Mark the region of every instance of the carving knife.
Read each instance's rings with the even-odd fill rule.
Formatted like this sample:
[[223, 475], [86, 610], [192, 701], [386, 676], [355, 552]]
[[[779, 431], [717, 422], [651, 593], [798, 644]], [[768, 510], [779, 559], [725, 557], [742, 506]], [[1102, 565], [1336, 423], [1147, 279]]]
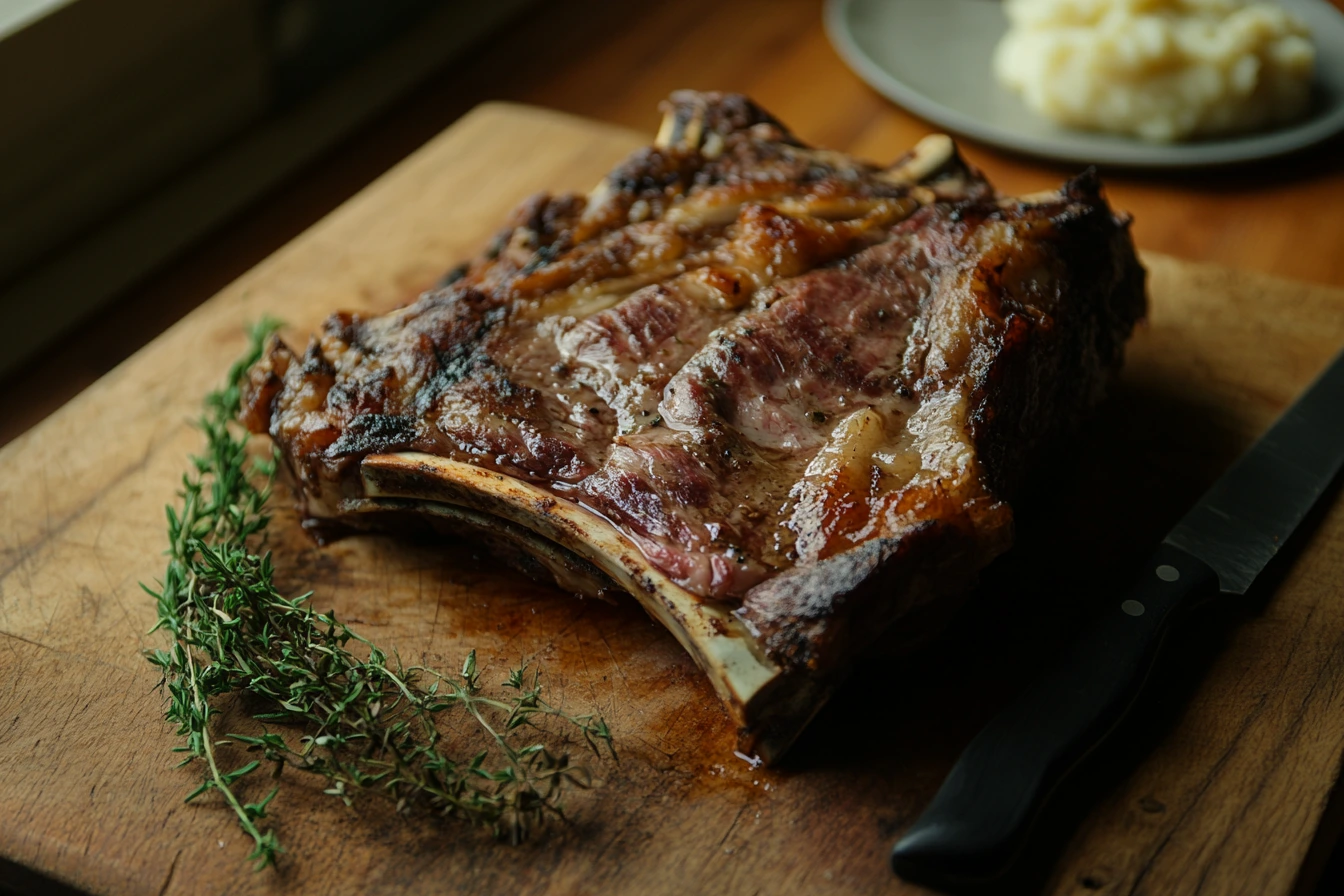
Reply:
[[954, 887], [991, 882], [1007, 874], [1044, 802], [1074, 767], [1114, 729], [1136, 699], [1168, 632], [1189, 610], [1221, 594], [1243, 595], [1331, 484], [1344, 463], [1344, 351], [1307, 390], [1203, 496], [1165, 537], [1131, 585], [1069, 645], [1055, 667], [1023, 692], [971, 740], [928, 807], [893, 848], [891, 860], [897, 875], [927, 885]]

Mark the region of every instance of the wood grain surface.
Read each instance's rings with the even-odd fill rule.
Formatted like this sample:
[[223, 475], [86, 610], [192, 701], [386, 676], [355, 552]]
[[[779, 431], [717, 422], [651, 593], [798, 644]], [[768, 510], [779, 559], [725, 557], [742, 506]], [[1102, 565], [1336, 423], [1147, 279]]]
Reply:
[[[810, 142], [888, 162], [933, 128], [878, 95], [849, 70], [830, 47], [821, 25], [822, 0], [683, 0], [637, 3], [620, 0], [551, 0], [537, 4], [474, 52], [453, 62], [358, 134], [146, 282], [0, 386], [0, 445], [34, 425], [156, 335], [477, 104], [501, 99], [538, 105], [652, 133], [658, 122], [657, 104], [674, 89], [731, 90], [750, 94]], [[1344, 224], [1344, 139], [1297, 156], [1234, 169], [1167, 173], [1108, 171], [1105, 177], [1116, 203], [1134, 213], [1139, 246], [1183, 258], [1344, 287], [1344, 254], [1336, 249]], [[1075, 173], [1077, 168], [1014, 156], [981, 144], [966, 143], [967, 157], [993, 173], [1002, 188], [1017, 193], [1048, 187]], [[947, 34], [949, 52], [955, 52], [957, 34]]]
[[[96, 894], [455, 892], [562, 893], [912, 893], [886, 870], [885, 851], [928, 799], [967, 738], [1107, 593], [1198, 492], [1284, 407], [1344, 340], [1344, 292], [1147, 255], [1153, 303], [1150, 320], [1133, 340], [1125, 373], [1097, 421], [1049, 458], [1019, 509], [1019, 547], [987, 572], [981, 589], [943, 637], [914, 656], [867, 665], [814, 723], [781, 770], [756, 770], [732, 755], [732, 732], [711, 690], [673, 639], [633, 605], [581, 601], [526, 582], [460, 544], [412, 544], [361, 536], [322, 549], [305, 540], [288, 511], [278, 517], [272, 543], [288, 587], [313, 590], [360, 630], [406, 656], [451, 670], [475, 646], [492, 677], [523, 658], [541, 663], [553, 695], [572, 711], [600, 710], [610, 721], [622, 759], [591, 764], [601, 786], [570, 801], [572, 820], [514, 848], [457, 825], [403, 823], [374, 802], [355, 814], [294, 775], [272, 808], [287, 853], [279, 873], [251, 873], [233, 816], [217, 801], [181, 804], [197, 778], [176, 764], [154, 672], [141, 658], [154, 607], [137, 585], [161, 571], [165, 504], [199, 436], [188, 421], [244, 343], [243, 326], [266, 312], [284, 317], [298, 342], [332, 309], [383, 310], [411, 299], [457, 261], [480, 248], [511, 206], [536, 189], [585, 189], [644, 136], [539, 110], [494, 104], [475, 111], [0, 452], [0, 819], [0, 856]], [[1223, 608], [1182, 643], [1190, 664], [1165, 672], [1151, 715], [1164, 721], [1135, 735], [1148, 756], [1122, 756], [1088, 815], [1062, 819], [1070, 838], [1043, 882], [1051, 893], [1285, 894], [1293, 890], [1344, 753], [1344, 506], [1330, 506], [1276, 586], [1245, 606]]]

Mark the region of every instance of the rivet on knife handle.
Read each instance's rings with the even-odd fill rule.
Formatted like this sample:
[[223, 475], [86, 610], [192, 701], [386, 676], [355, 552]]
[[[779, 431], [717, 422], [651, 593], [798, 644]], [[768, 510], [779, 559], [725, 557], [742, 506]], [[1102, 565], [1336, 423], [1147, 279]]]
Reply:
[[1218, 592], [1218, 577], [1207, 565], [1181, 549], [1163, 543], [1133, 585], [1071, 645], [1059, 664], [993, 719], [965, 749], [930, 805], [892, 850], [892, 868], [906, 879], [936, 886], [985, 881], [1001, 876], [1009, 869], [1043, 803], [1073, 767], [1113, 729], [1133, 703], [1155, 661], [1165, 635], [1181, 612]]

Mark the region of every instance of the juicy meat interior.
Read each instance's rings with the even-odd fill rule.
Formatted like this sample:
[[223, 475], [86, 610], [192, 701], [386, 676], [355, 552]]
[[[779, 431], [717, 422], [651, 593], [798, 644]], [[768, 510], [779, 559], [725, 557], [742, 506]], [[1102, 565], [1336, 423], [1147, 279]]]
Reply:
[[1011, 541], [1010, 497], [1035, 449], [1095, 403], [1144, 307], [1143, 277], [1123, 218], [1112, 214], [1091, 174], [1029, 199], [1003, 198], [961, 160], [947, 137], [933, 137], [886, 169], [803, 144], [768, 114], [740, 95], [674, 93], [657, 144], [633, 153], [588, 195], [540, 195], [523, 202], [484, 254], [456, 270], [445, 285], [384, 316], [335, 313], [300, 355], [278, 341], [251, 374], [244, 421], [279, 445], [311, 517], [352, 519], [348, 502], [363, 496], [360, 463], [369, 454], [418, 450], [528, 481], [609, 521], [664, 575], [693, 595], [732, 607], [774, 660], [823, 666], [915, 605], [959, 589]]

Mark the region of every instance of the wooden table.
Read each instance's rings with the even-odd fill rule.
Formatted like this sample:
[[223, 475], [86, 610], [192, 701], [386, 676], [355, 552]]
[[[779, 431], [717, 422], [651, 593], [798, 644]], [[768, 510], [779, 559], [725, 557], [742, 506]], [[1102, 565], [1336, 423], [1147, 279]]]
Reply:
[[[880, 159], [892, 158], [930, 128], [886, 103], [847, 71], [829, 48], [819, 26], [819, 4], [802, 0], [743, 0], [739, 2], [686, 2], [647, 7], [612, 2], [545, 4], [515, 31], [448, 71], [305, 176], [158, 277], [9, 384], [5, 414], [0, 416], [0, 441], [7, 441], [115, 365], [125, 356], [481, 99], [508, 98], [549, 106], [650, 131], [656, 119], [656, 102], [675, 87], [736, 89], [751, 94], [811, 141]], [[1344, 177], [1338, 143], [1276, 167], [1165, 177], [1113, 174], [1106, 179], [1115, 205], [1134, 212], [1139, 245], [1183, 257], [1344, 286], [1344, 258], [1334, 249], [1344, 228]], [[1027, 191], [1055, 185], [1069, 170], [1016, 159], [970, 144], [966, 152], [1004, 191]], [[1105, 880], [1078, 880], [1083, 891], [1105, 889]]]

